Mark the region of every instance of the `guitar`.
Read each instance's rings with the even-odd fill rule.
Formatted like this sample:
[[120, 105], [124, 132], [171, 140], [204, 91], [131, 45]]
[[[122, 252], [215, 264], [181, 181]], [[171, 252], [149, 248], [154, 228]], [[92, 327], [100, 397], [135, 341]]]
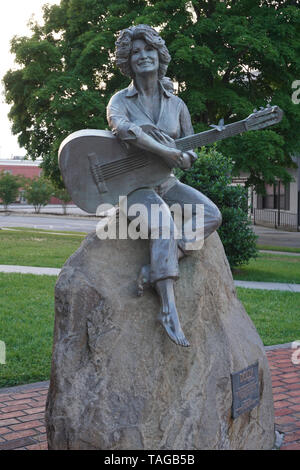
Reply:
[[[65, 185], [74, 203], [86, 212], [95, 213], [99, 204], [108, 203], [114, 205], [118, 204], [120, 196], [124, 196], [138, 188], [156, 185], [170, 174], [170, 167], [164, 162], [162, 158], [133, 146], [126, 147], [111, 131], [91, 129], [84, 129], [71, 134], [61, 143], [58, 154], [59, 166]], [[176, 147], [182, 151], [191, 150], [251, 130], [263, 129], [281, 121], [283, 114], [282, 110], [277, 106], [268, 106], [254, 112], [245, 119], [228, 125], [212, 125], [212, 129], [175, 140]]]

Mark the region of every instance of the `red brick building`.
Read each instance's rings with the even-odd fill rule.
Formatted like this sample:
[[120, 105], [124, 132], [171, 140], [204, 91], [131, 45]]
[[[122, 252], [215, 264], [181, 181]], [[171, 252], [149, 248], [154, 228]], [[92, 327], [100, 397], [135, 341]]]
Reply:
[[[0, 159], [0, 172], [4, 171], [12, 174], [13, 175], [19, 175], [28, 178], [40, 177], [42, 170], [39, 166], [42, 161], [36, 160], [38, 161], [25, 160], [21, 158], [15, 157], [9, 160], [4, 160]], [[26, 200], [24, 198], [22, 194], [22, 190], [21, 189], [19, 199], [15, 202], [26, 204]], [[49, 202], [49, 204], [61, 204], [60, 200], [54, 197], [52, 197]]]

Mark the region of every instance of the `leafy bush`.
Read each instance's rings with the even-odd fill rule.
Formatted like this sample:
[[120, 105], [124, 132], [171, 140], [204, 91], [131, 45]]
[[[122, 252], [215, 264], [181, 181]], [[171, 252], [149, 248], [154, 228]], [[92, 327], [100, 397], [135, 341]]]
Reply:
[[40, 212], [41, 207], [45, 206], [49, 201], [54, 191], [53, 187], [49, 181], [42, 177], [38, 178], [34, 178], [28, 181], [27, 186], [25, 192], [25, 198], [27, 199], [28, 203], [33, 205], [36, 213]]
[[17, 198], [21, 184], [21, 179], [17, 176], [16, 176], [4, 171], [0, 172], [0, 198], [4, 206], [4, 210], [7, 211], [8, 205], [14, 203]]
[[232, 179], [231, 176], [233, 165], [232, 161], [217, 151], [215, 147], [207, 148], [202, 148], [198, 154], [198, 158], [193, 165], [191, 169], [184, 171], [180, 170], [176, 170], [177, 177], [184, 183], [189, 185], [202, 192], [214, 202], [221, 211], [223, 220], [218, 232], [224, 247], [229, 262], [232, 268], [247, 263], [252, 258], [257, 256], [256, 240], [257, 238], [251, 228], [247, 212], [248, 210], [247, 190], [241, 185], [231, 186]]

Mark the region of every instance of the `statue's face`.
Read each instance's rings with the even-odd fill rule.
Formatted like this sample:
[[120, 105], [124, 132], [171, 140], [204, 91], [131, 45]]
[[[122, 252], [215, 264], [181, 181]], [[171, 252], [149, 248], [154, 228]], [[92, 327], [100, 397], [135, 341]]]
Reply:
[[137, 39], [133, 41], [133, 45], [132, 50], [130, 62], [132, 70], [135, 76], [147, 73], [152, 72], [158, 71], [159, 67], [159, 60], [158, 51], [150, 45], [149, 45], [142, 39]]

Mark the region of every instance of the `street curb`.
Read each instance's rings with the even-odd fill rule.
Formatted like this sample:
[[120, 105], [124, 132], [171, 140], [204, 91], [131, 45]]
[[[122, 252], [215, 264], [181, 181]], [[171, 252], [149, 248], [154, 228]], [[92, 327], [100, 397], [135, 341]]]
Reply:
[[235, 287], [254, 289], [276, 291], [283, 291], [295, 293], [299, 293], [300, 291], [300, 284], [284, 283], [279, 283], [260, 281], [250, 281], [234, 280], [234, 283]]
[[286, 349], [291, 349], [292, 347], [292, 343], [283, 343], [285, 344], [272, 345], [268, 346], [264, 346], [264, 348], [267, 352], [269, 350]]
[[39, 213], [24, 212], [18, 211], [7, 211], [10, 213], [8, 213], [4, 211], [0, 211], [0, 215], [5, 215], [8, 217], [11, 215], [20, 215], [26, 217], [55, 217], [59, 216], [60, 217], [74, 218], [76, 219], [78, 218], [85, 219], [87, 218], [91, 220], [100, 220], [98, 219], [100, 218], [93, 214], [89, 215], [89, 214], [84, 215], [76, 214], [72, 214], [52, 213], [45, 213], [47, 212]]
[[10, 273], [29, 274], [38, 275], [57, 276], [61, 273], [61, 269], [57, 268], [37, 267], [24, 266], [6, 265], [0, 265], [0, 272], [3, 273]]
[[44, 382], [39, 382], [21, 385], [3, 388], [0, 388], [0, 395], [3, 394], [7, 394], [16, 393], [34, 390], [34, 389], [39, 388], [48, 388], [50, 383], [49, 381], [42, 381]]
[[298, 252], [292, 252], [288, 251], [286, 252], [282, 251], [266, 250], [258, 250], [260, 253], [271, 254], [283, 256], [300, 256], [300, 253]]

